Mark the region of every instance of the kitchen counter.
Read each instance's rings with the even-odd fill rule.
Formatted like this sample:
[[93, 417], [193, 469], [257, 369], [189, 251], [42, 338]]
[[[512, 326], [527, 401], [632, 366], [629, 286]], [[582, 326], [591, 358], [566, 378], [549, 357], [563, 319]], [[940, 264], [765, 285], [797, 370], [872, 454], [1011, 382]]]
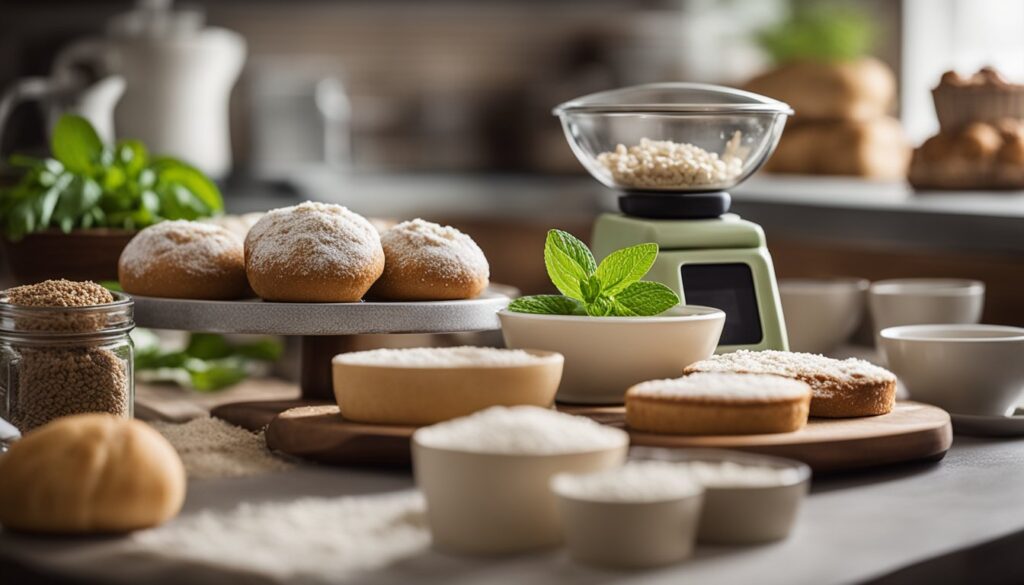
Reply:
[[[959, 437], [945, 459], [939, 463], [910, 465], [850, 475], [816, 478], [794, 535], [780, 543], [744, 548], [700, 547], [694, 560], [664, 569], [641, 572], [608, 572], [575, 565], [562, 551], [505, 558], [482, 559], [447, 556], [425, 550], [351, 582], [390, 583], [608, 583], [801, 584], [958, 582], [983, 583], [1018, 583], [1024, 581], [1024, 559], [1018, 554], [1024, 539], [1024, 440], [989, 440]], [[55, 583], [91, 581], [132, 584], [218, 584], [269, 582], [256, 576], [128, 553], [122, 539], [35, 539], [0, 533], [0, 583], [21, 583], [45, 576]], [[206, 509], [228, 509], [240, 503], [314, 496], [373, 493], [408, 489], [412, 483], [409, 474], [368, 472], [303, 466], [280, 474], [238, 479], [191, 481], [183, 515]]]

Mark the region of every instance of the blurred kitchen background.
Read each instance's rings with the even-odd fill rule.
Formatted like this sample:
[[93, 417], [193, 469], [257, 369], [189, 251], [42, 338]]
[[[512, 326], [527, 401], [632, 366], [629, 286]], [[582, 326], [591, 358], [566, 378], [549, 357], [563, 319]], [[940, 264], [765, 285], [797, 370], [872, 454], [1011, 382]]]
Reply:
[[[1018, 129], [989, 119], [990, 134], [951, 138], [952, 167], [920, 154], [921, 177], [931, 177], [927, 165], [967, 169], [940, 185], [907, 178], [913, 150], [940, 131], [931, 91], [949, 69], [963, 75], [950, 83], [970, 84], [980, 67], [993, 67], [999, 80], [1024, 81], [1024, 3], [1017, 0], [662, 0], [418, 0], [213, 0], [169, 5], [165, 2], [7, 0], [0, 5], [0, 86], [9, 98], [0, 110], [0, 154], [46, 152], [47, 125], [57, 111], [75, 107], [107, 120], [99, 129], [133, 138], [190, 161], [218, 179], [232, 212], [261, 210], [308, 198], [339, 202], [367, 215], [404, 219], [415, 216], [454, 223], [476, 237], [492, 262], [493, 280], [536, 293], [549, 287], [541, 261], [544, 230], [557, 225], [585, 237], [597, 213], [614, 207], [614, 194], [587, 177], [570, 151], [550, 108], [567, 99], [603, 89], [656, 81], [700, 81], [747, 87], [791, 103], [798, 111], [769, 167], [735, 192], [734, 212], [764, 225], [780, 277], [841, 275], [877, 278], [933, 275], [984, 279], [989, 286], [986, 320], [1024, 325], [1024, 181], [1024, 160], [1013, 159]], [[986, 155], [1009, 169], [999, 184], [971, 173]], [[139, 38], [165, 39], [135, 46], [124, 40]]]

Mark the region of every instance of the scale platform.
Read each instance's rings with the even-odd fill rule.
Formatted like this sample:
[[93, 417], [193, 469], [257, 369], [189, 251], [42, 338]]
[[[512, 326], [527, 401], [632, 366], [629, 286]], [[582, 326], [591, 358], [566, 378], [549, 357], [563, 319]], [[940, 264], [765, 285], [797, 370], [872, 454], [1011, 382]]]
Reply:
[[478, 297], [465, 300], [418, 302], [296, 303], [262, 301], [257, 299], [233, 301], [218, 301], [160, 298], [132, 295], [135, 305], [135, 323], [142, 327], [211, 333], [258, 334], [297, 336], [302, 337], [302, 365], [301, 386], [303, 399], [333, 400], [331, 373], [331, 358], [352, 348], [351, 336], [360, 334], [447, 333], [492, 330], [500, 328], [497, 312], [505, 307], [516, 293], [512, 287], [493, 285]]

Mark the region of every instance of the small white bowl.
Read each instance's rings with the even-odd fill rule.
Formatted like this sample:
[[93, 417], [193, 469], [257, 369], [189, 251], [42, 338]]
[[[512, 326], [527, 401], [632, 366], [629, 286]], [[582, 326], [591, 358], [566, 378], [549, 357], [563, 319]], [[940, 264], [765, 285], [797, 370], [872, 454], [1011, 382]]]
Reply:
[[825, 354], [834, 350], [850, 338], [861, 322], [865, 312], [867, 291], [870, 285], [868, 280], [856, 278], [832, 278], [828, 279], [784, 279], [779, 281], [779, 288], [790, 348], [793, 351]]
[[714, 544], [749, 544], [769, 542], [786, 538], [795, 525], [800, 507], [809, 489], [811, 472], [806, 464], [793, 460], [771, 456], [716, 449], [685, 449], [633, 448], [630, 458], [663, 460], [681, 462], [703, 462], [717, 464], [730, 462], [745, 466], [768, 467], [784, 472], [785, 480], [771, 485], [728, 485], [705, 483], [704, 504], [697, 538], [699, 543]]
[[[560, 474], [552, 480], [552, 490], [558, 495], [567, 546], [571, 557], [578, 562], [604, 567], [634, 569], [661, 566], [681, 561], [692, 555], [701, 513], [704, 489], [687, 472], [682, 465], [677, 469], [667, 469], [670, 473], [660, 473], [659, 481], [672, 482], [669, 490], [654, 497], [639, 497], [635, 494], [600, 494], [586, 488], [585, 483], [596, 476]], [[644, 461], [598, 474], [619, 474]], [[652, 487], [664, 489], [663, 485]]]
[[876, 281], [871, 286], [869, 292], [869, 303], [876, 339], [879, 344], [878, 333], [885, 328], [904, 325], [933, 324], [971, 324], [980, 322], [984, 305], [985, 287], [983, 282], [975, 280], [947, 278], [907, 278]]
[[947, 325], [916, 325], [885, 328], [880, 333], [881, 347], [889, 366], [902, 381], [913, 399], [935, 405], [955, 414], [1003, 416], [1015, 406], [1024, 391], [1024, 328], [992, 325], [951, 324]]
[[563, 375], [556, 398], [560, 402], [588, 404], [623, 404], [626, 389], [644, 380], [679, 377], [686, 366], [711, 356], [716, 349], [725, 321], [725, 312], [715, 308], [692, 305], [675, 307], [662, 315], [650, 317], [596, 317], [528, 314], [503, 310], [498, 313], [507, 347], [521, 349], [531, 348], [558, 352], [565, 356]]
[[427, 502], [427, 518], [435, 548], [444, 552], [475, 555], [510, 554], [555, 546], [563, 542], [563, 531], [557, 498], [549, 486], [552, 477], [563, 472], [586, 473], [622, 466], [628, 450], [628, 435], [623, 431], [608, 428], [621, 433], [621, 441], [616, 446], [568, 453], [531, 455], [475, 452], [432, 446], [422, 439], [424, 428], [414, 434], [412, 449], [415, 479]]

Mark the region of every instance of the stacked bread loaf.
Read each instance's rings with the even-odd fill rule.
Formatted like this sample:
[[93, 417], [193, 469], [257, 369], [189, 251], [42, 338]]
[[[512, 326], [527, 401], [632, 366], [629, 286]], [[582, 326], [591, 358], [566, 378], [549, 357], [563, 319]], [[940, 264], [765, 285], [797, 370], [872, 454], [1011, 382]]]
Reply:
[[967, 78], [951, 71], [944, 74], [932, 93], [941, 130], [914, 151], [908, 177], [911, 184], [918, 189], [1024, 189], [1024, 84], [1011, 84], [992, 68], [984, 68]]
[[863, 58], [850, 61], [832, 63], [809, 61], [787, 63], [755, 78], [748, 83], [747, 89], [786, 102], [797, 112], [792, 123], [786, 130], [775, 153], [764, 168], [771, 172], [804, 174], [849, 175], [881, 179], [902, 178], [906, 172], [910, 151], [901, 124], [889, 114], [895, 99], [896, 87], [895, 76], [888, 66], [874, 58]]

